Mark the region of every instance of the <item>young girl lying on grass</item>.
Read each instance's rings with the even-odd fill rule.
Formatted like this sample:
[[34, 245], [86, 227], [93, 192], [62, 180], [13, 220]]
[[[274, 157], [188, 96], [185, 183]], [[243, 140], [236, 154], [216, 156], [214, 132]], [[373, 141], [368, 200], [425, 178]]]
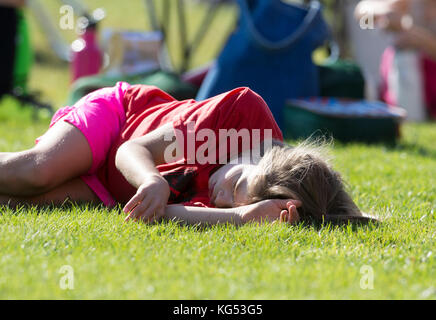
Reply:
[[[41, 205], [53, 204], [61, 206], [66, 200], [88, 203], [101, 203], [110, 207], [119, 203], [123, 204], [127, 218], [149, 222], [165, 219], [173, 219], [190, 223], [228, 223], [241, 224], [252, 221], [278, 221], [291, 223], [310, 218], [329, 220], [366, 219], [346, 192], [339, 174], [333, 170], [316, 148], [306, 144], [293, 148], [284, 146], [282, 134], [268, 107], [260, 96], [247, 88], [239, 88], [201, 102], [192, 100], [178, 101], [156, 87], [118, 83], [115, 87], [100, 89], [86, 96], [73, 106], [60, 109], [53, 118], [49, 129], [31, 150], [13, 153], [0, 153], [0, 203], [15, 206], [22, 204]], [[263, 148], [267, 152], [261, 157]]]

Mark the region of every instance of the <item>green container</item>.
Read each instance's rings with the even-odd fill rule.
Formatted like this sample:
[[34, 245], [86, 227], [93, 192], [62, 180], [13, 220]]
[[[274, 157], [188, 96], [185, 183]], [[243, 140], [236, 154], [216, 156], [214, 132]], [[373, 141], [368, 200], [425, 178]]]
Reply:
[[190, 84], [182, 81], [178, 75], [171, 73], [159, 70], [138, 76], [127, 76], [122, 78], [118, 77], [109, 77], [105, 75], [98, 75], [81, 78], [73, 84], [67, 103], [67, 105], [72, 105], [85, 95], [91, 92], [104, 87], [110, 87], [115, 86], [118, 81], [124, 81], [133, 85], [136, 84], [152, 85], [157, 87], [166, 92], [178, 100], [182, 100], [194, 98], [198, 90], [199, 89]]
[[[345, 106], [351, 102], [360, 102], [363, 106], [372, 104], [364, 101], [365, 80], [359, 67], [353, 61], [339, 60], [331, 64], [318, 66], [320, 81], [320, 97], [334, 97], [333, 99], [344, 105], [344, 112], [330, 112], [328, 106], [318, 108], [308, 109], [301, 105], [301, 101], [296, 100], [288, 101], [283, 109], [284, 123], [284, 136], [288, 139], [303, 139], [311, 137], [329, 136], [343, 142], [351, 142], [356, 141], [360, 142], [373, 143], [381, 142], [386, 143], [394, 143], [400, 134], [400, 125], [404, 117], [403, 110], [397, 108], [391, 109], [384, 105], [383, 110], [397, 110], [382, 116], [363, 112], [355, 114], [347, 114]], [[326, 101], [332, 98], [317, 98], [321, 105]], [[371, 103], [380, 105], [382, 103]]]
[[327, 97], [347, 98], [360, 100], [364, 98], [365, 85], [365, 81], [359, 66], [352, 62], [345, 60], [339, 60], [329, 64], [318, 66], [319, 77], [320, 81], [320, 96]]
[[402, 117], [390, 117], [356, 116], [331, 115], [324, 113], [318, 113], [304, 109], [297, 105], [293, 102], [289, 102], [284, 109], [284, 121], [285, 125], [284, 134], [285, 138], [290, 139], [304, 139], [310, 137], [319, 137], [323, 136], [331, 137], [343, 142], [352, 142], [356, 141], [360, 142], [373, 143], [381, 142], [386, 143], [393, 144], [399, 136], [399, 130]]

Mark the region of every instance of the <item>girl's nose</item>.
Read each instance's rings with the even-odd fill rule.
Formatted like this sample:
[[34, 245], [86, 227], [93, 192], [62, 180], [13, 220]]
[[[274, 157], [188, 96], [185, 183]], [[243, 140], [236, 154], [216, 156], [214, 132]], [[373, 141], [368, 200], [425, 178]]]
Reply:
[[231, 208], [232, 206], [232, 202], [231, 195], [223, 190], [220, 190], [217, 195], [215, 201], [215, 206], [221, 208]]

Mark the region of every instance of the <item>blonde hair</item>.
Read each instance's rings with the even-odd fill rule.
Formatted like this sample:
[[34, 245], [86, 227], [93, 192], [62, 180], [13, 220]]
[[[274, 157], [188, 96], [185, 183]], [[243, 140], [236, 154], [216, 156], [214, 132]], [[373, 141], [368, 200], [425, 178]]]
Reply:
[[307, 141], [295, 147], [285, 146], [275, 146], [266, 152], [258, 164], [256, 171], [248, 189], [248, 194], [252, 203], [268, 199], [293, 199], [302, 201], [302, 205], [298, 210], [300, 217], [304, 220], [312, 220], [336, 222], [366, 222], [377, 220], [362, 213], [345, 190], [345, 186], [339, 173], [332, 169], [326, 150], [326, 145]]

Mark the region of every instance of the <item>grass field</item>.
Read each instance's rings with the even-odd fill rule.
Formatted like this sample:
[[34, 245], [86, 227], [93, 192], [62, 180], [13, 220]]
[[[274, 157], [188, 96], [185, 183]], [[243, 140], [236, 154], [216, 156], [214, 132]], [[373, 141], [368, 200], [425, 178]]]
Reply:
[[[134, 223], [124, 224], [120, 210], [74, 206], [69, 208], [40, 210], [32, 209], [11, 210], [0, 208], [0, 299], [293, 299], [436, 299], [436, 142], [436, 126], [432, 124], [408, 124], [403, 127], [403, 137], [397, 146], [353, 144], [345, 145], [337, 144], [332, 148], [335, 166], [349, 183], [353, 197], [362, 209], [385, 218], [383, 224], [359, 227], [305, 226], [263, 226], [247, 225], [242, 227], [222, 226], [200, 229], [168, 223], [151, 226]], [[11, 100], [7, 99], [0, 102], [0, 152], [21, 150], [32, 146], [34, 139], [46, 130], [50, 118], [41, 113], [37, 120], [29, 109], [21, 109]], [[35, 66], [30, 84], [33, 89], [41, 90], [44, 97], [59, 106], [65, 101], [68, 90], [68, 66], [56, 61], [31, 20], [32, 34], [40, 60]], [[104, 5], [108, 12], [107, 25], [123, 26], [126, 17], [141, 13], [137, 20], [129, 18], [127, 27], [136, 28], [146, 24], [140, 1], [131, 1], [122, 14], [117, 11], [119, 1], [93, 1], [95, 6]], [[74, 276], [74, 289], [63, 289], [64, 266], [70, 266]], [[210, 58], [203, 52], [194, 64], [200, 64]]]

